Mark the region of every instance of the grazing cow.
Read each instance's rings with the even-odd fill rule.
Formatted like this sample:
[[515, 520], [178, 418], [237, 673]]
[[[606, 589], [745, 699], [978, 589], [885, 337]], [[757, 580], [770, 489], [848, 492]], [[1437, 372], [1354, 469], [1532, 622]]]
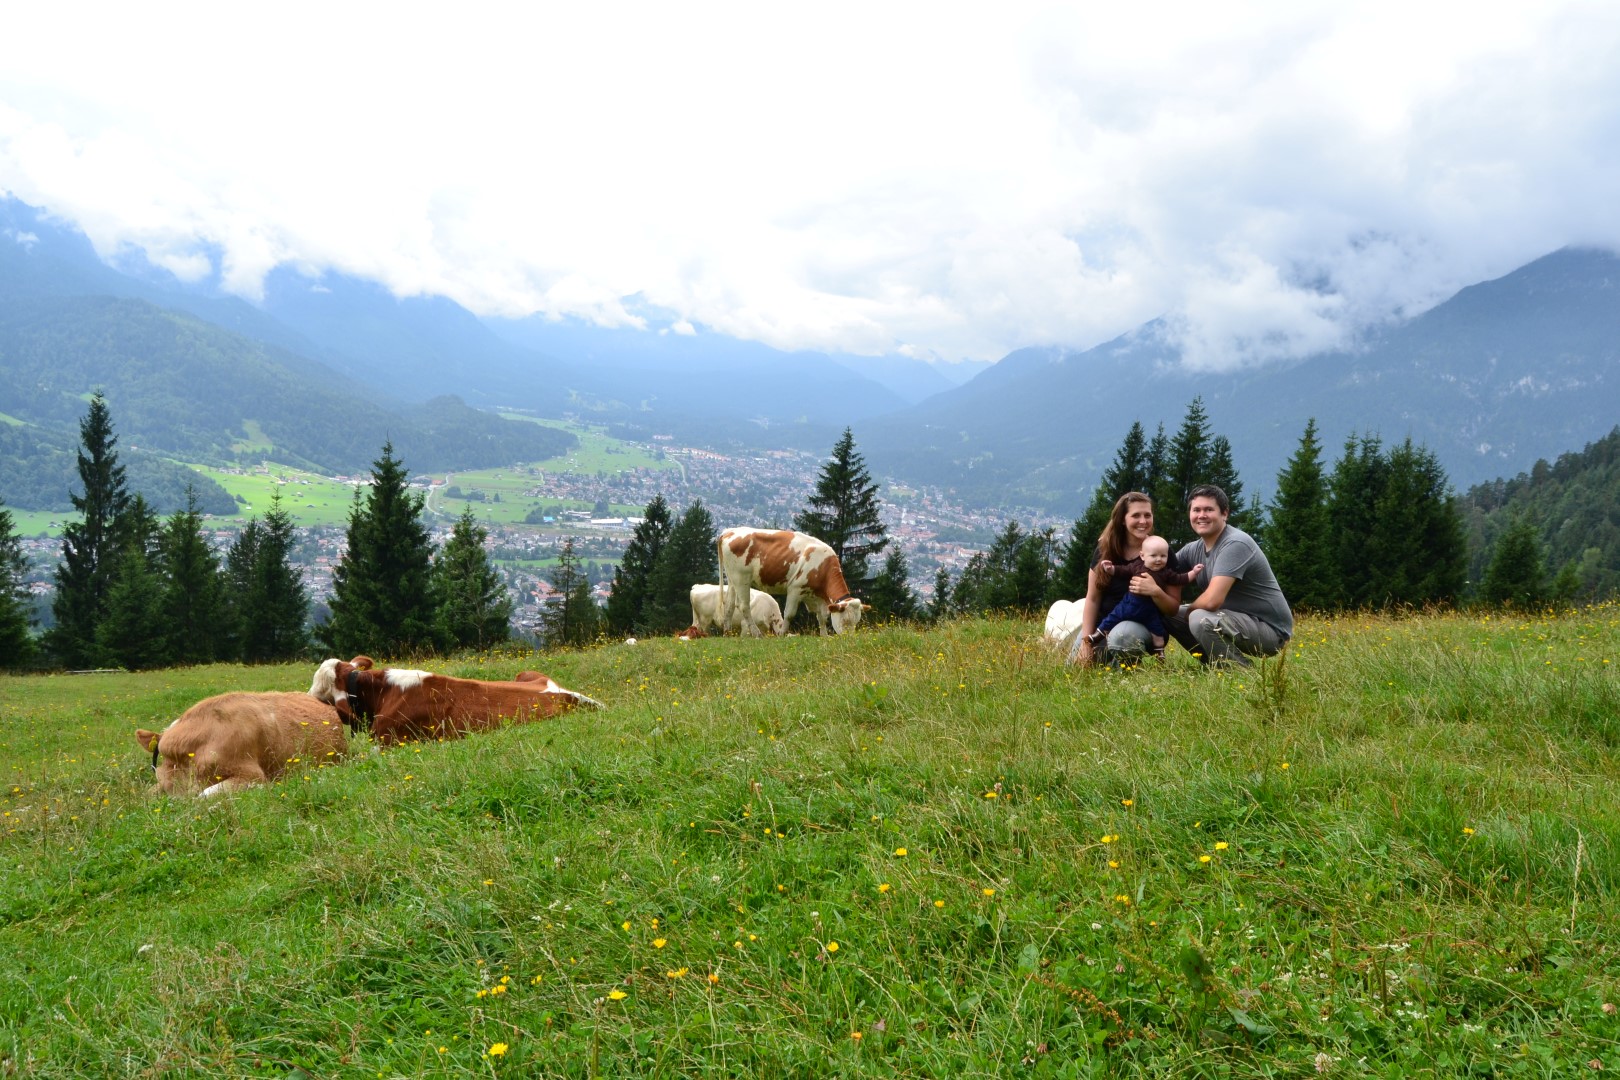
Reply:
[[135, 734], [143, 749], [152, 752], [158, 788], [164, 792], [200, 790], [199, 795], [208, 796], [276, 778], [294, 763], [319, 765], [341, 759], [347, 751], [347, 739], [337, 710], [301, 692], [232, 692], [207, 698], [188, 709], [160, 734], [139, 728]]
[[784, 530], [765, 530], [745, 527], [727, 529], [719, 535], [718, 550], [724, 627], [741, 626], [742, 632], [759, 637], [759, 629], [743, 617], [744, 597], [751, 597], [751, 588], [786, 597], [783, 616], [790, 622], [802, 599], [816, 615], [821, 635], [842, 633], [855, 629], [861, 618], [862, 602], [850, 594], [837, 556], [829, 545], [807, 534]]
[[501, 725], [545, 719], [580, 705], [605, 708], [599, 701], [560, 686], [541, 672], [522, 672], [509, 681], [474, 680], [409, 669], [375, 669], [370, 657], [357, 656], [350, 662], [328, 659], [318, 667], [308, 694], [335, 707], [345, 723], [357, 730], [368, 725], [374, 740], [385, 745], [412, 738], [451, 738]]
[[[724, 614], [721, 609], [722, 587], [716, 584], [701, 583], [692, 585], [689, 593], [692, 610], [692, 626], [680, 636], [688, 640], [703, 636], [704, 631], [711, 627], [724, 628]], [[767, 630], [775, 636], [783, 636], [787, 630], [780, 606], [774, 597], [756, 589], [750, 589], [749, 618], [757, 633]]]

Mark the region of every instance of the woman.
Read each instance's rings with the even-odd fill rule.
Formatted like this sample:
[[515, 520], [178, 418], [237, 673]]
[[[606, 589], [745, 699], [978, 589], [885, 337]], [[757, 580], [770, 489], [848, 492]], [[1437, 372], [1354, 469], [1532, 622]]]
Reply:
[[[1164, 590], [1145, 572], [1141, 557], [1142, 544], [1153, 534], [1153, 506], [1150, 496], [1134, 491], [1122, 495], [1115, 503], [1108, 523], [1101, 534], [1089, 575], [1081, 626], [1069, 659], [1086, 666], [1098, 659], [1089, 640], [1099, 624], [1127, 592], [1147, 596], [1167, 617], [1178, 612], [1181, 590], [1177, 585]], [[1114, 626], [1107, 636], [1107, 654], [1145, 653], [1150, 649], [1151, 633], [1140, 623], [1125, 621]], [[1113, 574], [1104, 573], [1099, 564], [1105, 560], [1113, 564]]]

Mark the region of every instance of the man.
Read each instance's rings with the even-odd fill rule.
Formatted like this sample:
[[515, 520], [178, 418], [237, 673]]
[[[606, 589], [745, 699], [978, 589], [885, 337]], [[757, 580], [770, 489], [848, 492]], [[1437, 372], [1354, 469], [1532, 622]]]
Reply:
[[1293, 616], [1268, 561], [1252, 537], [1228, 522], [1230, 503], [1225, 491], [1213, 484], [1195, 486], [1190, 493], [1188, 510], [1191, 527], [1198, 538], [1177, 551], [1174, 562], [1176, 570], [1189, 571], [1202, 562], [1203, 568], [1193, 581], [1202, 588], [1197, 598], [1165, 621], [1172, 636], [1205, 663], [1234, 663], [1248, 667], [1251, 656], [1271, 656], [1284, 649], [1293, 631]]

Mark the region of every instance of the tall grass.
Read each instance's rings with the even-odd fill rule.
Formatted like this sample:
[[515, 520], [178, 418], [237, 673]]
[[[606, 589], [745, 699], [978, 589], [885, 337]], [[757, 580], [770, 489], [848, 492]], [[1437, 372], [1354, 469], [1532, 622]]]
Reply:
[[1035, 1076], [1565, 1075], [1618, 1065], [1620, 825], [1616, 707], [1620, 610], [1529, 619], [1439, 616], [1305, 620], [1287, 658], [1240, 672], [1203, 672], [1184, 655], [1135, 671], [1074, 671], [1042, 650], [1029, 623], [969, 620], [926, 631], [889, 627], [832, 639], [658, 641], [540, 657], [471, 656], [443, 670], [497, 676], [535, 665], [612, 707], [452, 743], [403, 746], [217, 801], [158, 798], [132, 729], [157, 726], [202, 696], [228, 689], [304, 689], [309, 666], [0, 681], [0, 752], [8, 770], [0, 855], [0, 1072], [28, 1076], [512, 1075]]

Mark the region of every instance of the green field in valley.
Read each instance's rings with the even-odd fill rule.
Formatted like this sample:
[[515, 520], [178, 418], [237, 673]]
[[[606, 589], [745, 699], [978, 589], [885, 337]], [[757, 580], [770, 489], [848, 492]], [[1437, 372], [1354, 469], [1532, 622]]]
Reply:
[[278, 785], [205, 801], [155, 796], [134, 727], [157, 728], [202, 696], [230, 689], [305, 690], [314, 665], [1, 679], [0, 1076], [502, 1076], [1563, 1077], [1620, 1067], [1620, 608], [1609, 606], [1553, 616], [1306, 617], [1287, 658], [1242, 671], [1204, 672], [1182, 652], [1137, 671], [1076, 671], [1057, 662], [1029, 620], [963, 620], [932, 628], [878, 627], [831, 639], [652, 641], [541, 655], [474, 655], [432, 665], [465, 676], [539, 668], [609, 707], [454, 742], [375, 750], [360, 736], [347, 763], [295, 772]]

